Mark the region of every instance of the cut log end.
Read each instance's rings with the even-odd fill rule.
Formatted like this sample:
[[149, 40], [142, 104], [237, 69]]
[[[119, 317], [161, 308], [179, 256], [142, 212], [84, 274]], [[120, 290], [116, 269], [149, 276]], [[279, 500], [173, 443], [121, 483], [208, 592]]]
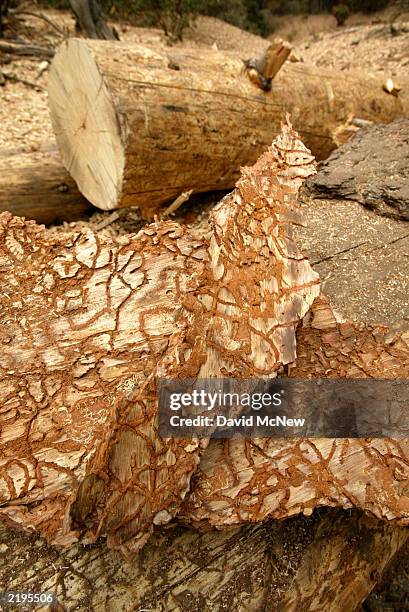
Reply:
[[52, 66], [49, 77], [49, 100], [51, 117], [58, 144], [63, 156], [64, 165], [74, 178], [80, 190], [88, 200], [102, 210], [110, 210], [116, 206], [121, 191], [124, 163], [124, 151], [120, 123], [111, 94], [108, 90], [91, 50], [84, 40], [71, 39], [60, 46]]

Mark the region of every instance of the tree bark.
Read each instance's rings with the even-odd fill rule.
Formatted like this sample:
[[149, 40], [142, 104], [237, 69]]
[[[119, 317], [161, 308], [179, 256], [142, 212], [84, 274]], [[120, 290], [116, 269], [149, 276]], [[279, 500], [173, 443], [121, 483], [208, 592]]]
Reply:
[[75, 544], [67, 551], [59, 551], [39, 538], [7, 529], [0, 524], [0, 548], [8, 561], [0, 565], [0, 589], [5, 590], [53, 592], [66, 611], [117, 610], [128, 612], [141, 609], [178, 611], [183, 610], [283, 610], [290, 612], [325, 609], [347, 612], [357, 609], [380, 578], [386, 566], [408, 539], [409, 530], [379, 522], [354, 512], [324, 510], [309, 517], [298, 517], [280, 522], [276, 521], [219, 532], [200, 533], [188, 528], [157, 528], [144, 549], [131, 565], [126, 563], [103, 543], [86, 546]]
[[[233, 439], [211, 440], [194, 476], [191, 492], [180, 513], [185, 520], [197, 526], [204, 525], [220, 528], [230, 525], [259, 522], [267, 518], [282, 519], [301, 512], [309, 515], [319, 505], [361, 509], [379, 519], [396, 521], [403, 525], [409, 525], [409, 442], [404, 439], [315, 438], [309, 439], [290, 439], [263, 438], [255, 440]], [[391, 338], [387, 327], [337, 322], [327, 299], [320, 297], [314, 303], [307, 316], [307, 321], [297, 330], [297, 359], [289, 368], [289, 376], [296, 379], [323, 378], [350, 378], [409, 379], [409, 330]]]
[[70, 6], [76, 17], [76, 25], [79, 31], [83, 32], [88, 37], [92, 39], [114, 40], [118, 40], [118, 36], [115, 31], [108, 26], [103, 15], [102, 9], [98, 1], [99, 0], [70, 0]]
[[285, 64], [275, 78], [270, 92], [263, 92], [249, 80], [241, 59], [235, 55], [208, 49], [165, 49], [154, 51], [140, 46], [71, 39], [62, 43], [52, 64], [49, 77], [49, 101], [53, 125], [64, 162], [84, 195], [95, 205], [105, 210], [127, 206], [139, 206], [145, 218], [152, 218], [162, 204], [191, 189], [195, 192], [231, 188], [238, 177], [240, 167], [253, 163], [278, 133], [281, 120], [288, 111], [303, 140], [317, 158], [325, 158], [336, 147], [338, 130], [356, 118], [387, 123], [398, 117], [409, 116], [409, 84], [403, 83], [398, 98], [382, 90], [382, 79], [369, 74], [326, 71], [301, 64]]
[[246, 169], [235, 190], [213, 210], [211, 240], [194, 238], [185, 227], [169, 222], [156, 223], [112, 243], [91, 232], [48, 237], [45, 230], [5, 213], [0, 217], [2, 282], [4, 300], [0, 387], [2, 406], [0, 489], [2, 496], [0, 515], [18, 527], [38, 530], [52, 542], [66, 545], [80, 537], [89, 541], [105, 533], [109, 545], [130, 555], [147, 541], [154, 524], [166, 524], [177, 512], [207, 441], [163, 439], [157, 433], [156, 377], [221, 376], [274, 376], [280, 365], [295, 360], [295, 327], [319, 293], [318, 278], [291, 239], [292, 224], [299, 221], [296, 198], [301, 182], [315, 171], [312, 156], [286, 125], [276, 142], [251, 169]]
[[50, 224], [76, 220], [86, 216], [92, 211], [93, 207], [81, 194], [72, 178], [63, 166], [58, 151], [54, 149], [43, 153], [18, 153], [12, 154], [7, 150], [0, 151], [0, 212], [8, 211], [15, 215], [35, 220], [39, 223]]
[[[135, 234], [111, 241], [92, 233], [51, 236], [42, 228], [5, 213], [0, 218], [0, 240], [2, 342], [0, 389], [2, 427], [0, 431], [0, 516], [11, 525], [43, 534], [51, 542], [66, 546], [79, 539], [86, 543], [106, 535], [108, 544], [130, 558], [148, 541], [155, 525], [164, 525], [177, 515], [194, 524], [219, 527], [274, 518], [285, 518], [299, 512], [309, 515], [317, 505], [356, 507], [382, 519], [409, 523], [409, 443], [404, 440], [297, 440], [229, 441], [223, 452], [218, 441], [160, 438], [157, 429], [156, 378], [273, 377], [287, 364], [296, 364], [290, 374], [296, 377], [321, 376], [409, 378], [409, 334], [397, 334], [392, 342], [380, 329], [337, 322], [325, 300], [313, 303], [319, 292], [318, 279], [292, 238], [294, 225], [301, 223], [296, 196], [303, 180], [314, 173], [313, 157], [287, 126], [253, 167], [244, 169], [235, 189], [216, 206], [210, 217], [210, 239], [199, 238], [174, 222], [155, 222]], [[195, 472], [191, 493], [180, 511]]]
[[[329, 198], [355, 200], [381, 214], [409, 221], [409, 169], [406, 161], [409, 156], [409, 120], [404, 119], [387, 125], [373, 125], [359, 131], [350, 142], [340, 147], [321, 165], [319, 173], [306, 183], [308, 194], [314, 198]], [[380, 149], [379, 142], [383, 143]]]

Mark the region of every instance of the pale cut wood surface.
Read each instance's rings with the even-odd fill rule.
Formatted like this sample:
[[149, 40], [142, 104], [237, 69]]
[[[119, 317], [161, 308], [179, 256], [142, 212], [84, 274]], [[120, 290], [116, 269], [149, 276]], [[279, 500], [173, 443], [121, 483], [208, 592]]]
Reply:
[[152, 218], [162, 203], [173, 200], [182, 193], [191, 189], [197, 192], [230, 188], [238, 178], [240, 167], [254, 162], [277, 134], [286, 112], [290, 113], [294, 125], [303, 140], [317, 158], [325, 158], [337, 145], [337, 132], [356, 118], [386, 123], [409, 114], [409, 87], [404, 80], [398, 98], [388, 94], [382, 89], [382, 79], [367, 73], [332, 72], [299, 64], [285, 64], [275, 78], [271, 92], [263, 92], [247, 78], [242, 59], [237, 54], [207, 49], [173, 49], [155, 51], [141, 46], [97, 41], [69, 39], [60, 46], [53, 61], [49, 76], [49, 102], [53, 126], [65, 165], [76, 181], [82, 193], [96, 206], [105, 210], [127, 206], [139, 206], [145, 218]]

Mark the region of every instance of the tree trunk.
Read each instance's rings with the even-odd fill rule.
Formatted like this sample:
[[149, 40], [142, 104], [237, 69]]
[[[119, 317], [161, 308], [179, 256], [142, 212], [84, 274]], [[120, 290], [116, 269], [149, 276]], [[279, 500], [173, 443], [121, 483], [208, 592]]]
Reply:
[[62, 43], [53, 61], [49, 76], [49, 101], [53, 125], [64, 162], [84, 195], [95, 205], [105, 210], [127, 206], [139, 206], [146, 218], [152, 218], [162, 204], [191, 189], [197, 192], [230, 188], [238, 178], [240, 166], [252, 164], [278, 133], [280, 124], [287, 111], [306, 144], [317, 158], [325, 158], [337, 145], [337, 135], [341, 127], [357, 118], [387, 123], [398, 117], [409, 115], [409, 84], [403, 83], [398, 98], [382, 90], [382, 79], [368, 74], [325, 71], [299, 63], [285, 65], [275, 78], [270, 92], [261, 91], [248, 77], [242, 60], [235, 55], [210, 49], [163, 49], [156, 52], [140, 46], [71, 39]]
[[9, 4], [9, 0], [0, 0], [0, 38], [3, 38], [5, 32], [7, 15], [8, 13]]
[[71, 8], [75, 15], [76, 19], [76, 28], [81, 32], [91, 39], [118, 40], [118, 36], [115, 30], [111, 29], [107, 24], [98, 0], [69, 0]]
[[35, 220], [39, 223], [50, 224], [77, 220], [89, 214], [93, 207], [81, 194], [72, 178], [63, 166], [58, 151], [54, 149], [43, 153], [18, 153], [12, 154], [7, 150], [0, 151], [0, 212], [9, 211], [15, 215]]
[[347, 612], [357, 609], [381, 577], [386, 566], [408, 539], [409, 530], [379, 522], [354, 512], [323, 510], [310, 517], [298, 517], [280, 522], [276, 521], [219, 532], [200, 533], [188, 528], [158, 528], [144, 549], [132, 564], [125, 564], [121, 558], [102, 543], [89, 546], [73, 545], [67, 552], [60, 552], [37, 537], [9, 530], [0, 525], [0, 548], [8, 562], [0, 565], [0, 590], [54, 592], [65, 611], [118, 610], [129, 612], [142, 609], [175, 611], [245, 610], [256, 612], [266, 610], [282, 610], [289, 612], [324, 610]]

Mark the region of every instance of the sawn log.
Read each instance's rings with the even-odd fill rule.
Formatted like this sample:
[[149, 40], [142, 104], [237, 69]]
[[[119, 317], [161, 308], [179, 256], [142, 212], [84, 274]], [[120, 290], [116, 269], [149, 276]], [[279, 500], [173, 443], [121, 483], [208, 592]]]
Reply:
[[326, 71], [302, 64], [286, 64], [274, 78], [271, 91], [263, 91], [248, 78], [242, 59], [235, 54], [208, 49], [150, 49], [137, 45], [74, 39], [69, 39], [60, 46], [52, 63], [49, 75], [49, 102], [53, 126], [64, 163], [86, 198], [102, 210], [139, 205], [144, 216], [151, 220], [162, 203], [173, 200], [185, 191], [199, 192], [232, 188], [239, 175], [240, 167], [254, 163], [279, 132], [280, 123], [288, 112], [302, 139], [318, 159], [326, 158], [337, 145], [337, 132], [355, 118], [386, 123], [409, 114], [409, 82], [403, 81], [398, 98], [382, 90], [382, 79], [369, 74]]

